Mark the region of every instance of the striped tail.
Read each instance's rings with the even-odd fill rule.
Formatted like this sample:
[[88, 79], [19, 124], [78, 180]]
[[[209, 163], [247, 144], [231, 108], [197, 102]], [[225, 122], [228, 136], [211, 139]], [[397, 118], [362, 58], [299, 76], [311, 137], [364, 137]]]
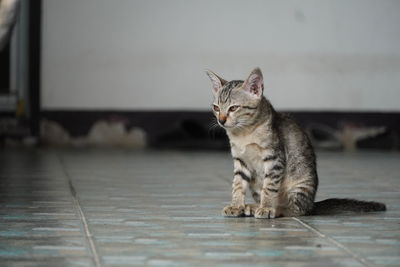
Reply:
[[364, 201], [352, 199], [343, 199], [331, 198], [333, 199], [328, 199], [314, 203], [314, 206], [311, 215], [330, 215], [344, 213], [352, 213], [350, 212], [357, 213], [367, 212], [382, 211], [386, 211], [386, 205], [382, 203], [370, 201]]

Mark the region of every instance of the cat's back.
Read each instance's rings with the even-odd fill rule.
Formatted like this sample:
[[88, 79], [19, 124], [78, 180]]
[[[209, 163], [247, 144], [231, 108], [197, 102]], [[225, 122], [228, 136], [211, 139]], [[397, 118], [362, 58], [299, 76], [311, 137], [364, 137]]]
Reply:
[[278, 113], [277, 116], [277, 121], [276, 128], [281, 138], [282, 144], [285, 150], [286, 157], [288, 170], [294, 170], [305, 169], [299, 167], [305, 167], [313, 169], [315, 168], [315, 157], [314, 150], [310, 141], [306, 133], [294, 119], [288, 114]]
[[292, 117], [290, 114], [284, 113], [277, 113], [275, 123], [276, 127], [279, 132], [279, 133], [285, 140], [287, 142], [290, 144], [296, 143], [298, 141], [307, 141], [309, 140], [305, 132], [300, 126]]

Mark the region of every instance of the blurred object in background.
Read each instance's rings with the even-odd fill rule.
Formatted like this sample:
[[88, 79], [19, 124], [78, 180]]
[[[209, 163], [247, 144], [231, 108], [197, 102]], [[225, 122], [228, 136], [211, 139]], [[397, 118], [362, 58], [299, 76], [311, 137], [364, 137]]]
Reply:
[[337, 137], [343, 146], [344, 150], [349, 151], [355, 151], [357, 148], [357, 142], [361, 141], [376, 137], [387, 132], [386, 127], [382, 126], [374, 127], [368, 127], [347, 122], [345, 122], [339, 132], [335, 132]]
[[75, 137], [72, 137], [69, 132], [57, 122], [44, 119], [41, 122], [41, 134], [40, 139], [43, 145], [58, 146], [63, 146], [86, 147], [90, 146], [103, 147], [121, 147], [139, 149], [145, 148], [147, 145], [147, 141], [146, 132], [140, 128], [134, 127], [128, 129], [125, 122], [121, 121], [99, 120], [94, 123], [87, 134]]
[[313, 144], [315, 148], [321, 149], [334, 150], [342, 149], [346, 151], [354, 151], [358, 148], [357, 144], [361, 141], [368, 142], [369, 139], [374, 138], [388, 132], [384, 126], [378, 127], [368, 127], [347, 122], [343, 122], [341, 127], [338, 129], [333, 128], [327, 125], [311, 123], [307, 128], [307, 131]]
[[11, 32], [16, 22], [18, 14], [19, 0], [0, 0], [0, 50], [1, 52], [9, 41], [11, 34]]
[[[43, 40], [41, 104], [42, 118], [59, 123], [74, 138], [87, 135], [96, 122], [114, 114], [127, 118], [129, 127], [139, 127], [147, 133], [148, 147], [170, 149], [229, 149], [225, 135], [210, 129], [212, 95], [208, 79], [202, 70], [206, 68], [217, 70], [226, 79], [243, 79], [247, 72], [258, 65], [265, 75], [265, 96], [270, 99], [278, 111], [289, 112], [306, 128], [310, 125], [324, 125], [330, 129], [330, 140], [314, 140], [317, 148], [336, 149], [350, 149], [373, 148], [392, 150], [400, 148], [396, 140], [400, 135], [400, 87], [400, 15], [400, 1], [349, 0], [345, 1], [316, 0], [304, 1], [280, 1], [268, 0], [247, 2], [238, 0], [220, 1], [191, 1], [171, 0], [167, 2], [143, 0], [132, 1], [126, 0], [116, 2], [105, 0], [43, 0]], [[372, 128], [378, 127], [374, 137], [360, 138]], [[341, 122], [349, 122], [358, 128], [345, 127]]]
[[[39, 96], [40, 89], [41, 27], [41, 0], [25, 0], [21, 1], [13, 0], [0, 0], [0, 114], [0, 144], [28, 144], [36, 143], [37, 137], [39, 133], [39, 115], [40, 111]], [[25, 142], [28, 138], [29, 142]]]
[[[237, 0], [211, 1], [180, 1], [121, 0], [117, 2], [105, 0], [26, 0], [20, 1], [0, 0], [1, 5], [12, 11], [6, 17], [15, 23], [2, 21], [2, 33], [8, 41], [0, 55], [0, 141], [12, 138], [21, 140], [27, 136], [38, 136], [41, 121], [53, 134], [42, 133], [43, 143], [66, 143], [76, 146], [103, 141], [108, 144], [125, 143], [131, 129], [138, 127], [146, 133], [146, 146], [154, 148], [205, 149], [223, 149], [228, 147], [226, 136], [215, 129], [210, 131], [212, 95], [208, 80], [203, 70], [207, 68], [218, 70], [226, 79], [243, 79], [244, 73], [258, 65], [265, 74], [265, 96], [270, 99], [278, 111], [289, 112], [303, 127], [308, 128], [316, 147], [323, 149], [371, 149], [400, 150], [400, 49], [400, 1], [349, 0], [345, 1], [315, 0], [297, 2], [268, 0], [247, 2]], [[110, 117], [115, 115], [125, 120], [117, 122]]]
[[153, 146], [162, 149], [181, 149], [188, 150], [192, 149], [201, 150], [227, 150], [230, 148], [225, 131], [214, 122], [209, 125], [204, 125], [198, 120], [191, 118], [186, 118], [178, 121], [164, 133], [158, 136]]

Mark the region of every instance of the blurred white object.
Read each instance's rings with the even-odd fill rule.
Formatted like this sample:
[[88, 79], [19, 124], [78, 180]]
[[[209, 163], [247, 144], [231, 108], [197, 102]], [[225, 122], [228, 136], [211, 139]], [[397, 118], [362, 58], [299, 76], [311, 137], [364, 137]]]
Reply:
[[41, 140], [45, 145], [82, 147], [93, 146], [102, 147], [106, 146], [115, 147], [121, 147], [141, 149], [147, 147], [147, 134], [143, 129], [135, 127], [128, 130], [123, 122], [111, 122], [103, 120], [100, 120], [94, 123], [86, 136], [72, 137], [67, 130], [62, 127], [59, 123], [44, 119], [41, 122]]
[[383, 126], [377, 127], [364, 127], [360, 126], [358, 127], [354, 125], [350, 124], [346, 124], [341, 131], [337, 132], [336, 135], [338, 139], [342, 144], [345, 150], [348, 151], [355, 151], [357, 148], [357, 143], [358, 141], [377, 136], [386, 132], [387, 128]]
[[52, 121], [44, 119], [41, 122], [41, 139], [45, 144], [54, 145], [66, 145], [70, 144], [71, 140], [71, 138], [69, 134], [59, 123]]
[[15, 24], [17, 18], [18, 12], [19, 0], [0, 0], [0, 50], [1, 52], [8, 42], [12, 29]]
[[91, 128], [87, 137], [88, 144], [98, 146], [117, 146], [121, 147], [142, 148], [146, 147], [146, 133], [142, 129], [138, 128], [134, 128], [127, 130], [123, 122], [109, 122], [101, 120], [94, 124]]
[[[334, 128], [326, 125], [320, 124], [311, 124], [307, 127], [307, 131], [310, 138], [313, 144], [316, 148], [329, 149], [343, 149], [346, 151], [353, 151], [357, 150], [357, 142], [363, 140], [374, 137], [387, 132], [387, 128], [383, 126], [364, 126], [346, 122], [341, 125], [339, 129]], [[318, 135], [323, 137], [317, 138]]]

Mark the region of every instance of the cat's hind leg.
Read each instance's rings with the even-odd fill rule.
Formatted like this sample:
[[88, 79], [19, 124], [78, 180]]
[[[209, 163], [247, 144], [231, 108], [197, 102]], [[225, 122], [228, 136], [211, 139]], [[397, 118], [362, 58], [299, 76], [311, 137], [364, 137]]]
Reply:
[[287, 203], [285, 208], [284, 209], [283, 214], [285, 217], [289, 217], [302, 216], [310, 214], [311, 211], [313, 206], [314, 200], [314, 196], [311, 194], [307, 192], [300, 192], [297, 191], [293, 192], [289, 192], [287, 196]]

